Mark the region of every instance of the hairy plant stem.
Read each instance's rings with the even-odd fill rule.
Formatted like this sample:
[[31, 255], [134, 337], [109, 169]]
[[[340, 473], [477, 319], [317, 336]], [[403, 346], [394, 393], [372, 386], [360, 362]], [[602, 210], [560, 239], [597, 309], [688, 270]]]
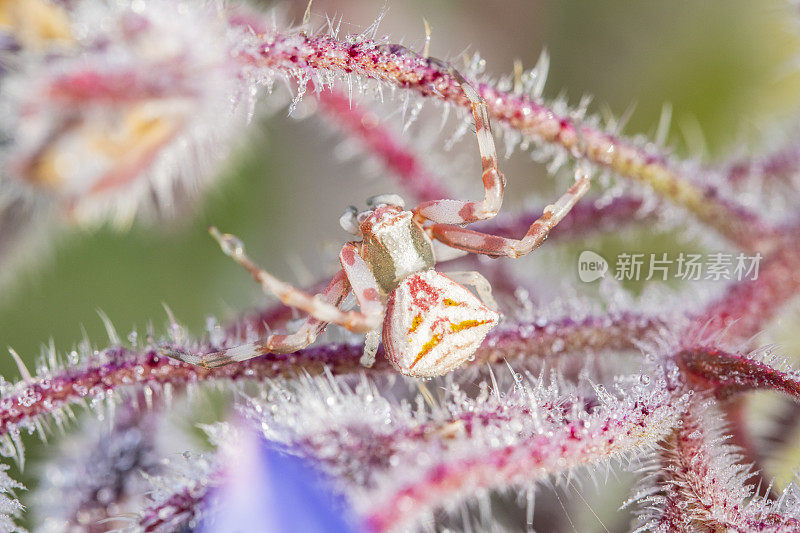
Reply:
[[652, 445], [669, 431], [670, 426], [680, 415], [680, 409], [676, 409], [672, 395], [665, 394], [637, 400], [633, 408], [622, 410], [610, 409], [609, 413], [567, 423], [559, 430], [547, 435], [534, 435], [515, 444], [487, 450], [477, 455], [456, 458], [450, 462], [434, 464], [413, 482], [394, 491], [384, 499], [383, 503], [371, 508], [365, 520], [368, 531], [388, 531], [412, 522], [416, 518], [439, 507], [482, 491], [530, 483], [565, 470], [588, 464], [595, 464], [623, 454], [635, 452]]
[[[689, 166], [674, 162], [650, 145], [643, 146], [555, 112], [540, 101], [524, 95], [505, 92], [485, 83], [477, 83], [476, 88], [487, 103], [492, 117], [502, 124], [532, 137], [543, 143], [558, 146], [578, 158], [583, 158], [635, 181], [648, 185], [660, 196], [688, 210], [699, 220], [746, 250], [768, 252], [775, 248], [779, 231], [766, 224], [759, 215], [720, 197], [717, 188], [697, 184], [683, 168]], [[456, 80], [439, 66], [401, 46], [381, 44], [365, 39], [347, 43], [330, 36], [309, 36], [303, 33], [291, 34], [276, 33], [262, 36], [263, 42], [242, 60], [258, 67], [277, 70], [295, 78], [319, 80], [321, 74], [356, 75], [378, 80], [413, 91], [422, 96], [433, 97], [467, 108], [471, 106]]]
[[695, 400], [684, 417], [682, 425], [674, 430], [668, 438], [663, 441], [659, 457], [659, 468], [655, 476], [659, 483], [662, 499], [656, 517], [646, 526], [647, 530], [665, 531], [795, 531], [800, 525], [800, 520], [779, 513], [772, 502], [747, 502], [752, 495], [751, 488], [745, 484], [748, 474], [747, 467], [733, 464], [731, 445], [719, 443], [718, 424], [705, 418], [709, 417]]
[[200, 512], [204, 503], [204, 499], [208, 494], [208, 489], [199, 484], [195, 487], [185, 488], [166, 499], [142, 510], [136, 525], [140, 531], [149, 532], [175, 530], [182, 530], [196, 518], [200, 516]]
[[[358, 364], [363, 349], [360, 345], [331, 344], [311, 347], [291, 354], [271, 354], [239, 363], [214, 369], [207, 369], [160, 356], [155, 348], [139, 352], [120, 347], [110, 348], [102, 353], [99, 361], [54, 371], [49, 375], [35, 378], [30, 382], [22, 382], [0, 399], [0, 435], [4, 435], [21, 425], [30, 425], [40, 416], [53, 413], [66, 406], [128, 387], [156, 387], [167, 385], [178, 387], [200, 382], [224, 380], [235, 381], [249, 380], [262, 381], [273, 378], [321, 374], [327, 368], [334, 376], [361, 372], [378, 373], [391, 371], [391, 367], [381, 352], [374, 367], [367, 369]], [[584, 351], [632, 349], [635, 342], [666, 327], [659, 319], [623, 313], [616, 317], [591, 318], [575, 321], [569, 318], [537, 324], [519, 324], [491, 332], [483, 345], [475, 354], [474, 365], [513, 360], [518, 358], [537, 359]]]
[[729, 352], [711, 347], [701, 347], [682, 351], [676, 355], [675, 359], [687, 380], [697, 388], [711, 390], [718, 396], [724, 398], [736, 393], [749, 390], [774, 390], [785, 394], [796, 401], [800, 401], [800, 374], [796, 371], [783, 371], [773, 366], [748, 356]]
[[322, 89], [316, 94], [322, 111], [331, 118], [336, 127], [346, 131], [350, 136], [359, 140], [364, 146], [365, 152], [380, 159], [384, 166], [417, 201], [427, 201], [450, 197], [449, 192], [412, 151], [381, 124], [378, 116], [352, 102], [351, 98], [332, 89]]
[[747, 339], [761, 331], [764, 327], [800, 290], [800, 247], [793, 236], [798, 229], [794, 227], [787, 231], [787, 236], [774, 254], [764, 258], [759, 270], [758, 278], [754, 280], [745, 280], [733, 283], [721, 297], [707, 306], [705, 310], [695, 320], [697, 327], [710, 331], [725, 331], [734, 339]]

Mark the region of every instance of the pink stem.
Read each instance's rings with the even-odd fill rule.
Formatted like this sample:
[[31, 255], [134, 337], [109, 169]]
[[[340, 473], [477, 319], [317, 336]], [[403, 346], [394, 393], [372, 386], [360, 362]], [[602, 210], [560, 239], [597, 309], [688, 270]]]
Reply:
[[751, 390], [774, 390], [788, 395], [796, 401], [800, 401], [800, 375], [796, 372], [785, 372], [744, 355], [729, 352], [710, 347], [700, 347], [682, 351], [676, 355], [675, 359], [690, 383], [701, 388], [711, 390], [721, 397], [726, 397], [734, 393]]
[[137, 530], [145, 532], [166, 531], [180, 531], [198, 517], [204, 499], [208, 494], [208, 489], [198, 483], [198, 486], [182, 489], [164, 500], [142, 510], [140, 519], [137, 524]]
[[[284, 376], [295, 376], [300, 373], [321, 374], [326, 366], [332, 374], [351, 374], [364, 371], [381, 373], [392, 370], [387, 360], [379, 354], [376, 364], [367, 370], [358, 363], [362, 350], [360, 345], [331, 345], [314, 346], [291, 354], [271, 354], [215, 369], [206, 369], [161, 356], [153, 349], [139, 353], [120, 347], [110, 348], [103, 352], [99, 361], [55, 371], [49, 376], [35, 377], [33, 382], [20, 382], [13, 391], [0, 399], [0, 435], [5, 435], [21, 426], [32, 429], [37, 417], [56, 412], [63, 407], [125, 387], [157, 387], [167, 384], [179, 387], [202, 381], [219, 380], [263, 380]], [[632, 348], [637, 340], [667, 326], [659, 320], [630, 314], [622, 314], [616, 317], [590, 318], [577, 321], [568, 318], [537, 324], [520, 324], [491, 332], [480, 349], [476, 353], [472, 365], [524, 358], [532, 360], [569, 353]], [[209, 352], [217, 347], [205, 347]]]
[[[758, 278], [754, 280], [745, 280], [734, 283], [724, 295], [710, 305], [706, 309], [695, 321], [695, 327], [713, 331], [727, 330], [728, 334], [737, 339], [748, 339], [763, 329], [764, 325], [778, 313], [786, 303], [796, 295], [800, 289], [800, 248], [793, 238], [788, 238], [774, 254], [761, 262]], [[790, 233], [798, 230], [792, 228]]]
[[775, 183], [781, 183], [792, 185], [792, 179], [796, 180], [800, 169], [800, 147], [795, 142], [781, 149], [761, 157], [755, 157], [735, 162], [722, 170], [727, 181], [736, 187], [747, 180], [764, 184]]
[[[796, 531], [800, 526], [800, 521], [777, 511], [775, 504], [768, 502], [747, 502], [751, 494], [744, 484], [744, 479], [735, 479], [736, 475], [746, 477], [745, 473], [735, 474], [741, 469], [728, 461], [732, 450], [720, 449], [719, 435], [709, 429], [719, 425], [717, 421], [706, 420], [709, 414], [700, 413], [699, 402], [695, 402], [683, 418], [683, 422], [662, 444], [659, 468], [656, 478], [663, 498], [655, 518], [644, 526], [648, 530], [689, 532], [697, 531]], [[738, 493], [729, 489], [732, 484], [741, 489]]]
[[435, 200], [450, 197], [449, 193], [440, 183], [437, 177], [433, 175], [409, 148], [401, 142], [386, 128], [380, 122], [380, 118], [357, 104], [353, 104], [350, 98], [339, 92], [329, 89], [323, 89], [317, 94], [322, 110], [331, 117], [337, 127], [346, 131], [364, 145], [365, 151], [381, 159], [387, 170], [419, 201]]
[[[720, 197], [716, 189], [693, 183], [681, 168], [653, 150], [561, 115], [527, 96], [507, 93], [486, 84], [477, 84], [478, 91], [486, 101], [493, 117], [505, 125], [547, 143], [556, 145], [579, 157], [584, 157], [601, 166], [613, 170], [621, 175], [647, 184], [665, 198], [686, 208], [702, 221], [745, 249], [769, 251], [774, 248], [777, 231], [767, 225], [757, 214]], [[257, 51], [242, 59], [257, 66], [281, 71], [295, 77], [304, 71], [314, 77], [318, 71], [348, 75], [353, 74], [379, 80], [464, 107], [471, 106], [456, 80], [440, 67], [398, 45], [382, 45], [366, 40], [355, 43], [343, 42], [329, 36], [308, 36], [304, 34], [278, 34], [265, 37]]]
[[586, 419], [574, 420], [547, 434], [536, 434], [517, 443], [486, 450], [473, 454], [461, 454], [434, 464], [417, 476], [416, 480], [395, 490], [382, 502], [370, 507], [365, 520], [368, 531], [384, 531], [399, 529], [425, 514], [449, 502], [466, 498], [475, 493], [531, 483], [553, 474], [583, 465], [602, 462], [616, 456], [637, 451], [643, 446], [653, 444], [667, 433], [680, 414], [669, 393], [651, 394], [636, 401], [634, 405], [618, 409], [610, 409], [601, 416], [589, 415]]

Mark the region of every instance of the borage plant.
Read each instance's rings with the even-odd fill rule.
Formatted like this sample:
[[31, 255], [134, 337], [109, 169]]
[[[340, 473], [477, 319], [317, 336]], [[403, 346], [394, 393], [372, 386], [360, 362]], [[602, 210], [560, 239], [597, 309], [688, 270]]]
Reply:
[[[443, 62], [377, 37], [377, 26], [343, 37], [335, 20], [319, 31], [307, 19], [296, 28], [242, 5], [172, 1], [12, 0], [0, 3], [2, 69], [3, 250], [13, 250], [32, 220], [50, 219], [56, 225], [109, 220], [125, 226], [135, 215], [168, 214], [193, 199], [256, 109], [257, 98], [281, 98], [274, 82], [287, 82], [294, 92], [290, 110], [307, 101], [384, 165], [419, 206], [406, 212], [396, 194], [377, 197], [368, 212], [347, 211], [340, 222], [361, 240], [342, 248], [340, 273], [301, 292], [254, 266], [236, 238], [214, 231], [225, 251], [247, 267], [268, 292], [312, 316], [298, 326], [284, 304], [248, 312], [224, 326], [210, 321], [207, 336], [194, 339], [172, 318], [167, 337], [131, 334], [124, 343], [109, 323], [110, 344], [99, 349], [87, 341], [63, 355], [49, 348], [32, 375], [18, 357], [21, 380], [1, 384], [0, 452], [24, 465], [23, 434], [36, 432], [45, 441], [55, 425], [69, 434], [50, 445], [32, 504], [42, 530], [254, 530], [379, 531], [417, 529], [567, 529], [572, 512], [559, 496], [583, 495], [574, 483], [588, 477], [609, 484], [607, 473], [640, 478], [623, 508], [632, 512], [633, 529], [664, 531], [799, 531], [800, 497], [793, 485], [775, 489], [744, 414], [749, 390], [775, 391], [800, 400], [800, 375], [771, 348], [759, 347], [754, 339], [800, 290], [796, 144], [747, 162], [711, 167], [673, 157], [656, 141], [628, 139], [579, 108], [542, 98], [547, 58], [530, 71], [493, 81], [480, 73], [481, 60]], [[457, 251], [517, 258], [548, 240], [547, 245], [646, 221], [690, 228], [730, 252], [710, 254], [706, 278], [731, 282], [636, 302], [608, 275], [597, 298], [572, 288], [558, 302], [539, 297], [529, 270], [509, 268], [507, 257], [487, 262]], [[377, 118], [386, 101], [418, 118], [425, 101], [458, 115], [457, 139], [474, 124], [483, 165], [484, 201], [452, 201], [455, 179], [439, 179], [413, 145]], [[578, 181], [552, 206], [515, 215], [499, 212], [503, 189], [490, 122], [509, 147], [519, 143], [555, 173], [565, 164]], [[202, 426], [215, 451], [168, 454], [188, 440], [174, 419], [203, 400], [213, 386], [232, 393], [236, 417]], [[2, 527], [12, 531], [23, 510], [7, 468], [0, 475]], [[605, 274], [609, 266], [601, 256], [588, 252], [578, 265], [585, 280]], [[792, 405], [769, 442], [783, 442], [800, 417]], [[643, 272], [630, 253], [616, 264], [620, 281]], [[787, 208], [776, 214], [759, 209], [772, 194]], [[447, 276], [431, 270], [435, 259], [446, 272], [463, 267], [483, 272]], [[321, 335], [328, 321], [367, 335], [367, 343], [333, 326]], [[84, 404], [96, 415], [76, 422], [73, 407]], [[682, 276], [699, 265], [680, 254]], [[538, 504], [542, 499], [563, 506], [563, 514]], [[479, 299], [452, 279], [474, 284]], [[483, 220], [479, 232], [460, 226]], [[584, 197], [592, 181], [598, 197]], [[679, 225], [675, 212], [692, 215]]]

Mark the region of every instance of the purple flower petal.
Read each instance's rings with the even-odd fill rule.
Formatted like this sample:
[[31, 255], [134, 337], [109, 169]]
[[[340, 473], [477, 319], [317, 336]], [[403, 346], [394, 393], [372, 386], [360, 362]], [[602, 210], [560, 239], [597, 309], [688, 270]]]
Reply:
[[204, 533], [290, 532], [301, 531], [308, 533], [352, 533], [359, 530], [353, 525], [352, 513], [346, 500], [328, 489], [326, 476], [311, 462], [278, 450], [274, 445], [249, 433], [235, 451], [236, 455], [230, 454], [227, 466], [226, 481], [218, 491], [214, 514], [204, 522], [200, 530]]

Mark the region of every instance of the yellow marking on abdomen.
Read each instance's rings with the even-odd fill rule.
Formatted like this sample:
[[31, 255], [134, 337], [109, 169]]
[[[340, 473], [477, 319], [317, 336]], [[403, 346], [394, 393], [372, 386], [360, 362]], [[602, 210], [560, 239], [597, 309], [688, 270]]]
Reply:
[[418, 327], [422, 324], [423, 320], [421, 315], [416, 315], [413, 319], [408, 333], [412, 333], [416, 331]]
[[481, 320], [483, 321], [475, 320], [467, 320], [451, 325], [451, 332], [455, 333], [467, 329], [490, 323], [491, 323], [491, 320]]
[[413, 368], [421, 359], [435, 348], [441, 341], [443, 336], [439, 333], [432, 336], [423, 346], [421, 350], [415, 359], [412, 363], [409, 368]]

